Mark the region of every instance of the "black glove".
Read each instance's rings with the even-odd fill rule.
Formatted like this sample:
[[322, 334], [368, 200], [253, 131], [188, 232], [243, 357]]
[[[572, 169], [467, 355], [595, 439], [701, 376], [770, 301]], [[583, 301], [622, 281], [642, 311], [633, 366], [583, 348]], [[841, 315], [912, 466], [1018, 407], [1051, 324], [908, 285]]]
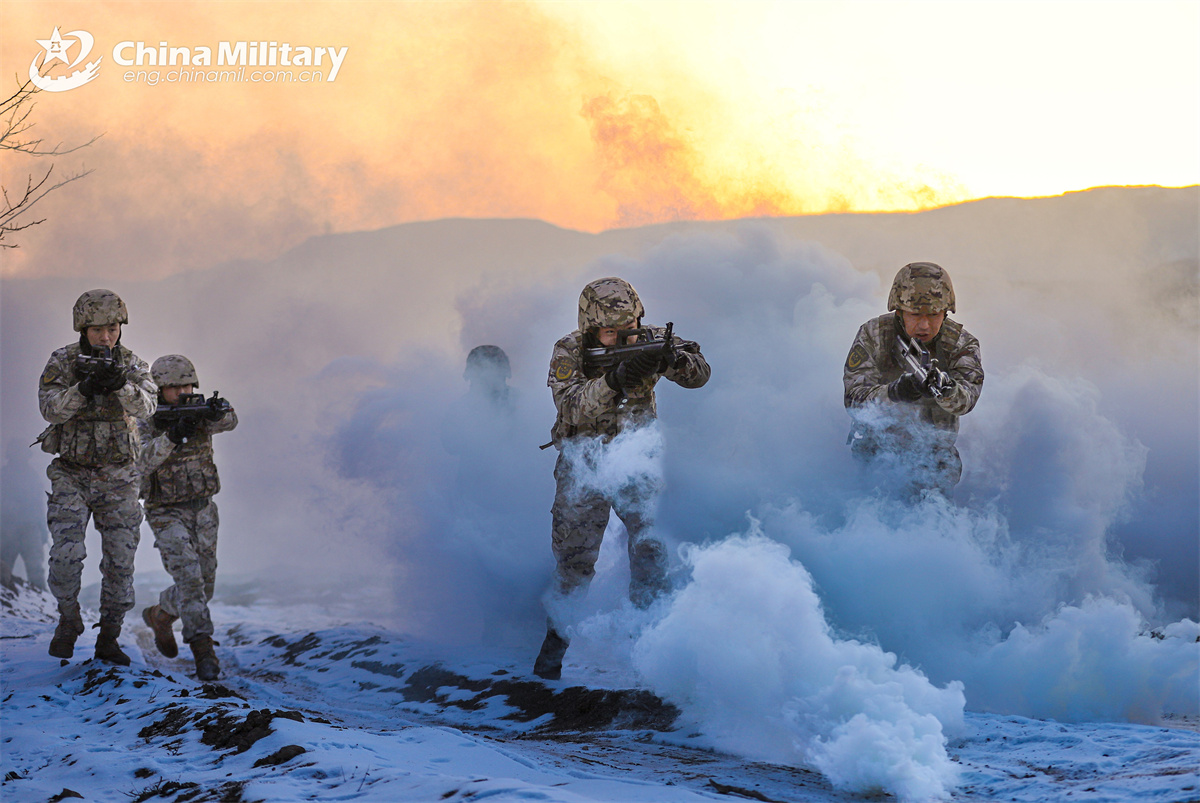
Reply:
[[219, 421], [224, 418], [230, 409], [230, 405], [225, 399], [215, 396], [208, 399], [207, 403], [208, 409], [205, 414], [206, 419], [213, 422]]
[[125, 384], [125, 365], [106, 365], [88, 373], [80, 384], [79, 392], [86, 396], [94, 396], [98, 394], [109, 394], [122, 388]]
[[124, 367], [118, 364], [101, 368], [92, 373], [89, 378], [95, 383], [98, 393], [110, 393], [121, 389], [126, 383], [127, 379]]
[[167, 437], [174, 444], [179, 445], [194, 435], [197, 427], [197, 420], [188, 416], [175, 421], [167, 428]]
[[887, 395], [892, 402], [917, 402], [925, 395], [930, 395], [928, 391], [916, 377], [910, 373], [906, 373], [888, 385]]
[[923, 388], [929, 396], [935, 395], [935, 390], [937, 395], [943, 396], [952, 392], [955, 386], [954, 380], [945, 371], [937, 370], [930, 373], [926, 384]]
[[659, 364], [659, 355], [643, 353], [620, 363], [605, 375], [606, 384], [619, 394], [624, 394], [625, 389], [637, 384], [655, 373]]
[[667, 348], [663, 353], [656, 368], [656, 373], [663, 374], [677, 366], [680, 360], [680, 356], [677, 350], [672, 348]]
[[89, 374], [85, 376], [78, 384], [78, 389], [83, 396], [90, 399], [100, 391], [94, 376]]

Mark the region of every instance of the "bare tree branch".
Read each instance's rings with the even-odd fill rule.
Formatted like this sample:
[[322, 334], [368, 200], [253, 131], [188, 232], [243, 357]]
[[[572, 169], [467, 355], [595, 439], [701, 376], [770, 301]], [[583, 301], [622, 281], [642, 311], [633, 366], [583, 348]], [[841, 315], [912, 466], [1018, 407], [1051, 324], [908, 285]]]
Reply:
[[[98, 136], [74, 147], [65, 147], [61, 142], [51, 147], [45, 146], [42, 138], [29, 134], [36, 124], [29, 119], [36, 104], [32, 99], [40, 90], [28, 80], [18, 83], [18, 88], [12, 95], [0, 102], [0, 151], [10, 151], [38, 158], [63, 156], [85, 148], [94, 143]], [[27, 213], [46, 195], [93, 172], [88, 170], [72, 174], [50, 184], [54, 168], [52, 163], [38, 179], [31, 173], [27, 178], [26, 187], [19, 197], [9, 195], [8, 188], [0, 185], [0, 249], [20, 247], [15, 243], [5, 242], [15, 233], [44, 222], [45, 218], [18, 223], [16, 218]]]

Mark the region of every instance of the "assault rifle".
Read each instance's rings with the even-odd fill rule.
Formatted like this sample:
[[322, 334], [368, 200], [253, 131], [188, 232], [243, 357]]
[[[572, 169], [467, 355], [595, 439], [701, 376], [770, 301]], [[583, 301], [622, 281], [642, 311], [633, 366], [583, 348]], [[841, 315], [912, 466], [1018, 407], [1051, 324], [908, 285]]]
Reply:
[[93, 354], [77, 354], [75, 362], [75, 374], [80, 380], [79, 391], [89, 398], [97, 394], [106, 394], [119, 390], [126, 382], [125, 368], [114, 355], [112, 347], [98, 346]]
[[228, 401], [220, 397], [218, 391], [214, 390], [211, 398], [206, 399], [202, 393], [181, 394], [176, 404], [160, 406], [154, 414], [153, 419], [158, 429], [166, 429], [177, 422], [189, 420], [196, 424], [201, 420], [219, 420], [232, 409]]
[[[643, 354], [648, 354], [668, 359], [672, 363], [678, 351], [693, 353], [699, 352], [699, 345], [692, 341], [682, 341], [676, 346], [673, 337], [673, 323], [668, 321], [662, 340], [652, 340], [649, 330], [644, 328], [617, 331], [617, 345], [604, 347], [587, 348], [583, 350], [583, 361], [585, 368], [611, 368], [625, 361]], [[624, 342], [629, 336], [647, 336], [647, 340], [630, 344]]]
[[89, 355], [81, 353], [76, 356], [75, 365], [77, 373], [85, 376], [119, 369], [120, 365], [111, 348], [106, 346], [94, 347], [100, 352]]
[[908, 373], [912, 374], [922, 386], [928, 390], [933, 397], [939, 399], [953, 388], [953, 382], [947, 373], [938, 367], [936, 359], [931, 358], [929, 352], [914, 338], [906, 341], [901, 335], [897, 335], [897, 343], [901, 356], [908, 368]]

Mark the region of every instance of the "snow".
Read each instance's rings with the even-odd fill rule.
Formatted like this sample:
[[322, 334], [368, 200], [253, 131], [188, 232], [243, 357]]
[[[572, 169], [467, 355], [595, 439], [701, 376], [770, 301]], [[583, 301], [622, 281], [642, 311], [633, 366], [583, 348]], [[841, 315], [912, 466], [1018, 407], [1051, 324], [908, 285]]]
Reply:
[[[362, 622], [341, 622], [330, 606], [270, 603], [232, 605], [218, 600], [213, 607], [224, 677], [212, 685], [196, 682], [188, 655], [169, 661], [153, 651], [150, 631], [130, 616], [121, 643], [134, 660], [130, 668], [111, 667], [91, 659], [94, 629], [80, 639], [74, 660], [62, 662], [45, 654], [54, 623], [52, 600], [19, 584], [17, 595], [6, 590], [0, 628], [3, 731], [0, 794], [5, 801], [46, 801], [71, 791], [88, 800], [367, 800], [697, 801], [701, 800], [842, 801], [864, 799], [838, 790], [810, 766], [749, 760], [708, 746], [709, 737], [651, 694], [598, 683], [603, 675], [568, 658], [562, 681], [544, 684], [528, 674], [529, 655], [479, 647], [445, 647]], [[959, 779], [949, 791], [952, 800], [1077, 801], [1183, 801], [1200, 799], [1200, 735], [1192, 728], [1096, 722], [1078, 724], [967, 712], [962, 734], [947, 741], [945, 752]]]

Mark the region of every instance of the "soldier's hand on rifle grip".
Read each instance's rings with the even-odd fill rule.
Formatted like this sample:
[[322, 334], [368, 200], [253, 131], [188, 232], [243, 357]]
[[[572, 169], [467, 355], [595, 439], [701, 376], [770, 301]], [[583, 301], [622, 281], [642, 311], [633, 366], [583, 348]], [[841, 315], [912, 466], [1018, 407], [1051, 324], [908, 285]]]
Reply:
[[631, 384], [635, 384], [656, 373], [658, 368], [660, 359], [658, 355], [642, 353], [622, 363], [620, 367], [624, 369], [623, 386], [627, 387]]
[[225, 417], [230, 406], [228, 402], [224, 399], [215, 395], [207, 401], [208, 409], [205, 415], [206, 419], [213, 422], [219, 421]]
[[920, 400], [923, 395], [928, 395], [922, 383], [911, 373], [906, 373], [888, 385], [887, 395], [892, 402], [915, 402]]
[[659, 363], [659, 355], [643, 353], [621, 362], [605, 374], [605, 380], [609, 387], [619, 394], [624, 394], [628, 388], [633, 386], [655, 373]]
[[118, 391], [125, 385], [127, 380], [125, 368], [120, 365], [114, 365], [100, 369], [94, 374], [95, 380], [98, 384], [98, 389], [100, 393], [110, 393]]
[[100, 391], [95, 378], [89, 374], [84, 377], [78, 384], [78, 389], [83, 396], [89, 399], [96, 395]]
[[656, 368], [656, 373], [663, 374], [672, 369], [679, 363], [679, 355], [676, 349], [667, 346], [664, 350], [659, 360], [658, 366]]
[[928, 387], [927, 395], [943, 396], [952, 392], [955, 386], [954, 380], [944, 371], [936, 369], [930, 372], [927, 383]]
[[620, 376], [620, 370], [624, 365], [618, 364], [606, 372], [603, 377], [608, 387], [620, 396], [624, 396], [624, 391]]
[[170, 441], [176, 445], [180, 445], [195, 434], [197, 423], [195, 419], [189, 417], [185, 417], [174, 421], [167, 430], [167, 436]]

